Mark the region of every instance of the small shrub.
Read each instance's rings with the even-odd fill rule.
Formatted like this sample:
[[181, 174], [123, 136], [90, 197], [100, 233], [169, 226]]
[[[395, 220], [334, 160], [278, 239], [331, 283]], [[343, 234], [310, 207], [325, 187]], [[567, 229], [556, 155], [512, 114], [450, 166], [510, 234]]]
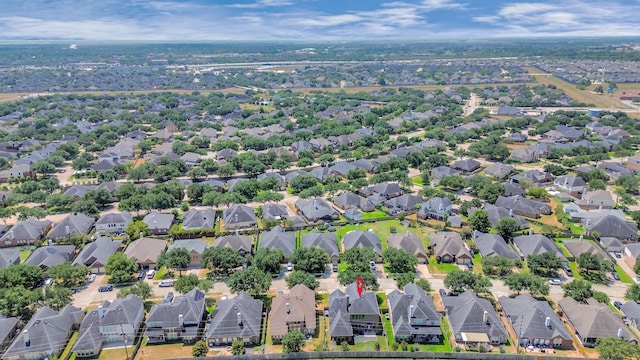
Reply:
[[487, 351], [486, 347], [482, 345], [479, 345], [478, 350], [481, 353], [486, 353]]
[[408, 345], [407, 343], [403, 341], [401, 344], [401, 347], [402, 351], [407, 351], [408, 349]]
[[455, 348], [455, 352], [461, 352], [461, 350], [462, 350], [460, 346], [456, 346]]
[[393, 351], [397, 351], [399, 347], [399, 344], [396, 342], [395, 341], [392, 345], [392, 349]]
[[499, 348], [500, 353], [502, 354], [506, 353], [506, 349], [504, 345], [501, 345]]
[[376, 342], [374, 346], [375, 350], [376, 351], [380, 351], [381, 347], [380, 343]]
[[344, 341], [341, 343], [341, 347], [342, 351], [349, 351], [350, 347], [348, 343], [345, 341]]

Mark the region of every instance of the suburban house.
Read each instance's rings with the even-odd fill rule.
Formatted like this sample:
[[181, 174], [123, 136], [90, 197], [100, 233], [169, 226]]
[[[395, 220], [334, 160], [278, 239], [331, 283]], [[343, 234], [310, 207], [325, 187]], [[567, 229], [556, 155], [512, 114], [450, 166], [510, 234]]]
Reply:
[[142, 269], [152, 269], [156, 267], [158, 258], [167, 247], [168, 241], [154, 238], [143, 237], [130, 243], [127, 247], [124, 253], [128, 258], [133, 258], [140, 267]]
[[374, 204], [366, 199], [359, 196], [352, 192], [346, 191], [341, 193], [333, 198], [333, 203], [338, 207], [344, 210], [355, 208], [359, 209], [366, 212], [375, 210], [375, 204]]
[[276, 172], [270, 172], [268, 173], [264, 173], [257, 176], [258, 181], [262, 181], [271, 178], [276, 180], [280, 185], [280, 190], [283, 191], [286, 189], [286, 184], [287, 182], [284, 176]]
[[263, 316], [263, 303], [261, 299], [256, 299], [245, 293], [241, 292], [233, 298], [220, 300], [216, 303], [216, 307], [212, 315], [211, 323], [208, 329], [204, 335], [210, 346], [231, 345], [234, 340], [239, 339], [248, 345], [254, 345], [259, 344], [261, 336], [261, 324]]
[[623, 254], [625, 258], [625, 261], [631, 265], [632, 266], [634, 266], [638, 259], [640, 259], [640, 243], [629, 243], [624, 246], [624, 250]]
[[557, 177], [554, 181], [554, 185], [558, 188], [563, 190], [575, 196], [584, 193], [587, 187], [586, 183], [582, 177], [569, 175]]
[[192, 208], [183, 214], [182, 227], [184, 230], [201, 229], [213, 229], [215, 222], [215, 218], [216, 214], [214, 210], [209, 208], [201, 210]]
[[72, 261], [75, 256], [75, 245], [48, 245], [36, 248], [24, 262], [25, 264], [37, 266], [44, 270], [51, 268], [53, 266], [63, 264], [63, 263]]
[[79, 254], [76, 257], [73, 262], [74, 265], [79, 264], [88, 266], [91, 272], [102, 273], [109, 257], [117, 252], [122, 245], [122, 241], [115, 241], [107, 237], [99, 237], [94, 241], [86, 244]]
[[119, 213], [111, 213], [102, 215], [95, 224], [96, 231], [102, 235], [124, 233], [127, 225], [133, 220], [132, 215], [127, 211]]
[[549, 173], [535, 169], [533, 170], [529, 170], [523, 173], [512, 176], [512, 179], [517, 182], [524, 179], [529, 179], [535, 184], [545, 184], [550, 182], [553, 180], [553, 176]]
[[336, 234], [327, 232], [323, 233], [315, 232], [310, 232], [302, 235], [302, 240], [301, 247], [318, 247], [324, 249], [329, 255], [331, 261], [339, 261], [339, 250], [337, 245], [337, 241]]
[[277, 226], [268, 231], [263, 231], [260, 235], [259, 248], [272, 249], [281, 249], [286, 259], [287, 259], [292, 255], [296, 248], [296, 239], [295, 232], [286, 232], [281, 226]]
[[0, 247], [7, 247], [28, 245], [32, 245], [43, 238], [51, 228], [52, 222], [48, 220], [27, 219], [27, 220], [20, 222], [9, 229], [0, 239]]
[[0, 352], [4, 352], [11, 343], [15, 337], [19, 334], [18, 324], [20, 319], [16, 317], [0, 317]]
[[354, 248], [372, 248], [373, 252], [378, 256], [377, 262], [382, 261], [382, 250], [380, 241], [376, 233], [372, 231], [364, 231], [354, 230], [344, 234], [342, 244], [343, 242], [344, 251]]
[[473, 255], [467, 247], [459, 234], [455, 232], [435, 232], [437, 233], [430, 234], [429, 237], [431, 244], [431, 250], [435, 256], [437, 262], [463, 264], [472, 264]]
[[634, 155], [629, 157], [626, 164], [627, 168], [635, 174], [640, 174], [640, 154], [636, 154]]
[[388, 208], [391, 215], [396, 215], [401, 213], [412, 212], [416, 210], [418, 205], [423, 201], [422, 197], [418, 195], [408, 194], [404, 194], [397, 197], [392, 198], [384, 202], [384, 206]]
[[597, 256], [599, 260], [609, 262], [613, 268], [613, 260], [607, 253], [594, 243], [590, 241], [585, 240], [581, 241], [575, 240], [564, 240], [563, 244], [572, 256], [577, 259], [582, 253], [589, 253]]
[[559, 258], [566, 264], [568, 261], [562, 252], [558, 248], [552, 240], [541, 234], [532, 234], [530, 235], [524, 235], [516, 236], [513, 240], [514, 244], [520, 252], [523, 258], [524, 259], [530, 255], [537, 255], [548, 252], [555, 254]]
[[338, 289], [334, 290], [329, 296], [330, 335], [332, 340], [338, 344], [344, 341], [350, 343], [354, 343], [354, 335], [358, 335], [373, 334], [380, 335], [383, 329], [376, 297], [374, 292], [370, 291], [363, 291], [361, 297], [358, 293], [356, 283], [348, 285], [345, 292]]
[[561, 348], [568, 349], [573, 348], [573, 338], [563, 324], [551, 307], [548, 302], [537, 300], [530, 296], [522, 294], [515, 297], [509, 297], [503, 296], [498, 299], [502, 308], [503, 313], [507, 318], [512, 329], [515, 334], [520, 334], [519, 339], [520, 345], [524, 346], [533, 345], [533, 346], [544, 345], [554, 348]]
[[58, 312], [46, 306], [37, 311], [25, 326], [22, 331], [13, 341], [3, 355], [2, 360], [8, 360], [41, 359], [59, 356], [65, 347], [68, 339], [74, 327], [79, 325], [84, 314], [82, 310], [71, 305], [67, 305]]
[[143, 300], [136, 295], [130, 294], [127, 297], [110, 301], [105, 301], [95, 309], [88, 311], [80, 325], [78, 337], [71, 351], [78, 357], [90, 357], [97, 356], [104, 344], [124, 344], [125, 338], [127, 343], [133, 345], [144, 316], [144, 307]]
[[79, 213], [77, 214], [71, 214], [66, 217], [59, 223], [55, 225], [47, 235], [46, 238], [56, 240], [66, 238], [76, 234], [88, 234], [95, 222], [94, 218]]
[[235, 204], [223, 211], [224, 228], [229, 229], [233, 229], [250, 228], [256, 226], [256, 219], [255, 214], [253, 208], [246, 205], [240, 204]]
[[580, 303], [572, 298], [566, 297], [559, 301], [558, 304], [563, 314], [563, 318], [569, 323], [575, 332], [578, 339], [583, 345], [593, 347], [596, 343], [598, 339], [611, 337], [620, 338], [633, 343], [637, 344], [638, 340], [635, 335], [631, 332], [618, 315], [617, 315], [605, 304], [601, 304], [592, 298], [588, 299], [586, 304]]
[[493, 164], [484, 169], [484, 173], [489, 176], [496, 180], [502, 180], [508, 177], [514, 169], [513, 166], [501, 163], [493, 163]]
[[0, 269], [4, 268], [11, 265], [20, 264], [20, 254], [19, 248], [2, 248], [0, 251]]
[[201, 258], [204, 251], [208, 246], [206, 242], [200, 239], [187, 239], [185, 240], [175, 240], [167, 249], [167, 253], [173, 249], [178, 248], [183, 248], [187, 250], [191, 256], [190, 267], [197, 267], [201, 265]]
[[253, 251], [252, 243], [253, 245], [253, 240], [247, 236], [239, 235], [228, 235], [215, 239], [212, 247], [220, 247], [218, 248], [226, 247], [231, 248], [237, 251], [241, 256], [245, 256], [247, 254], [251, 254]]
[[454, 162], [451, 166], [452, 168], [460, 171], [463, 173], [467, 174], [471, 173], [475, 171], [481, 167], [481, 163], [478, 161], [474, 159], [463, 159], [465, 160], [461, 160]]
[[605, 190], [597, 190], [593, 191], [589, 191], [584, 193], [581, 198], [575, 201], [576, 204], [585, 209], [611, 209], [615, 206], [615, 202], [610, 192]]
[[443, 296], [442, 300], [447, 313], [449, 324], [457, 343], [464, 344], [469, 348], [479, 348], [479, 346], [499, 345], [507, 343], [508, 338], [508, 334], [501, 321], [498, 315], [489, 301], [478, 297], [474, 292], [468, 290], [456, 296]]
[[599, 241], [600, 245], [608, 252], [620, 252], [624, 251], [624, 246], [622, 242], [620, 240], [615, 237], [601, 237]]
[[295, 202], [295, 206], [299, 214], [303, 215], [309, 222], [315, 222], [321, 220], [337, 220], [339, 217], [339, 213], [323, 198], [315, 197], [317, 198], [303, 199], [299, 199]]
[[437, 166], [439, 167], [432, 168], [431, 171], [431, 177], [432, 181], [436, 182], [436, 183], [441, 179], [446, 176], [460, 175], [462, 172], [460, 171], [447, 166]]
[[394, 248], [401, 249], [407, 252], [407, 253], [416, 255], [419, 263], [427, 263], [428, 259], [428, 256], [426, 252], [422, 241], [418, 237], [415, 233], [407, 231], [407, 232], [400, 234], [391, 234], [387, 236], [387, 243], [389, 248]]
[[[499, 223], [500, 219], [507, 217], [511, 217], [515, 219], [518, 223], [520, 229], [524, 229], [529, 227], [529, 222], [521, 216], [514, 214], [513, 210], [509, 210], [503, 207], [496, 206], [489, 203], [485, 203], [482, 209], [487, 212], [490, 224], [494, 227]], [[471, 216], [476, 209], [471, 207], [468, 211], [468, 215]]]
[[159, 303], [152, 306], [146, 318], [146, 328], [144, 336], [148, 337], [148, 343], [161, 343], [171, 341], [181, 341], [185, 343], [191, 343], [197, 341], [201, 336], [200, 326], [204, 320], [205, 306], [205, 293], [196, 288], [186, 294], [176, 296], [170, 300], [166, 299]]
[[297, 330], [308, 336], [313, 336], [317, 335], [316, 307], [314, 291], [302, 284], [298, 284], [291, 288], [288, 294], [280, 294], [272, 300], [270, 319], [270, 333], [274, 343], [279, 343], [286, 334], [290, 331]]
[[286, 206], [281, 204], [271, 203], [267, 203], [261, 206], [262, 212], [261, 216], [263, 219], [278, 220], [282, 220], [287, 219], [288, 215], [288, 211]]
[[171, 227], [175, 219], [175, 215], [172, 213], [161, 213], [156, 211], [152, 211], [144, 217], [142, 221], [148, 226], [149, 232], [153, 235], [161, 235], [168, 234]]
[[520, 258], [520, 256], [508, 246], [502, 236], [498, 234], [482, 233], [474, 230], [472, 237], [472, 239], [476, 244], [480, 253], [484, 257], [491, 257], [500, 256], [515, 260]]
[[625, 315], [626, 319], [625, 323], [629, 323], [637, 329], [639, 328], [640, 322], [640, 304], [632, 300], [631, 300], [621, 305], [620, 309]]
[[441, 316], [437, 310], [434, 303], [433, 298], [422, 289], [413, 283], [410, 283], [404, 286], [404, 294], [395, 289], [387, 295], [387, 299], [389, 307], [390, 319], [393, 329], [393, 336], [397, 342], [418, 343], [441, 343], [443, 336], [440, 326]]
[[445, 220], [451, 212], [453, 204], [449, 198], [445, 197], [434, 197], [421, 204], [417, 216], [420, 219], [426, 219], [431, 218], [439, 220]]
[[552, 213], [551, 207], [547, 204], [543, 202], [527, 199], [518, 195], [510, 197], [506, 197], [500, 196], [496, 201], [495, 205], [510, 210], [515, 214], [531, 218], [538, 218], [542, 215], [548, 215]]
[[525, 163], [530, 163], [538, 161], [540, 157], [540, 153], [528, 147], [524, 148], [518, 148], [514, 149], [511, 153], [511, 157], [519, 160]]
[[583, 220], [583, 225], [588, 235], [596, 232], [605, 237], [614, 237], [623, 240], [638, 241], [638, 227], [636, 222], [627, 220], [623, 217], [612, 214], [607, 214], [602, 216], [591, 219], [589, 218]]

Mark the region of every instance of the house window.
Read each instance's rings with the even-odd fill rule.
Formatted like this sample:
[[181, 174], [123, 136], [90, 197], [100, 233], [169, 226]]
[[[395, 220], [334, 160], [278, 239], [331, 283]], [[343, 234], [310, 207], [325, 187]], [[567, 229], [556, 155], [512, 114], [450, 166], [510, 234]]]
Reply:
[[561, 338], [555, 338], [554, 337], [553, 342], [554, 347], [557, 347], [562, 345], [562, 343], [563, 339]]

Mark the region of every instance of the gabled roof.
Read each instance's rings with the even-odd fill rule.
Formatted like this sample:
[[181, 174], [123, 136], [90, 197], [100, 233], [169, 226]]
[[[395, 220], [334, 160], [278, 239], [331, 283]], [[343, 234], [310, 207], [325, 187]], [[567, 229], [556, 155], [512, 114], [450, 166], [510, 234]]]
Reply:
[[399, 291], [395, 290], [388, 294], [389, 309], [394, 332], [394, 336], [408, 336], [412, 334], [420, 334], [426, 332], [423, 326], [417, 327], [412, 327], [411, 322], [408, 318], [432, 321], [437, 320], [439, 323], [441, 316], [436, 309], [432, 297], [428, 295], [420, 288], [413, 283], [410, 283], [404, 286], [404, 294], [400, 293]]
[[625, 239], [638, 240], [638, 231], [637, 224], [632, 221], [628, 221], [612, 214], [609, 214], [598, 218], [585, 220], [585, 229], [590, 233], [596, 231], [602, 236], [615, 237], [621, 239]]
[[507, 177], [513, 170], [513, 166], [505, 164], [499, 163], [495, 163], [491, 165], [484, 169], [484, 173], [498, 179], [503, 179]]
[[5, 357], [16, 357], [22, 354], [31, 354], [36, 353], [43, 354], [55, 354], [62, 350], [66, 345], [68, 335], [71, 330], [73, 325], [79, 323], [83, 314], [82, 310], [67, 304], [59, 313], [52, 309], [45, 306], [36, 312], [24, 328], [28, 332], [29, 346], [26, 346], [26, 339], [24, 331], [19, 334], [3, 355]]
[[126, 211], [118, 213], [110, 213], [102, 215], [95, 224], [97, 225], [108, 224], [118, 224], [123, 223], [127, 224], [132, 221], [133, 217], [129, 212]]
[[51, 221], [47, 220], [42, 220], [28, 219], [15, 225], [0, 238], [0, 241], [7, 240], [27, 240], [29, 241], [38, 240], [44, 235], [44, 231], [51, 225]]
[[389, 207], [395, 207], [408, 209], [412, 209], [414, 208], [423, 201], [422, 197], [418, 195], [408, 194], [404, 194], [397, 197], [392, 198], [384, 202], [385, 205]]
[[316, 314], [315, 295], [314, 291], [302, 284], [298, 284], [291, 288], [288, 295], [283, 294], [279, 295], [273, 299], [271, 307], [271, 321], [270, 323], [272, 336], [284, 336], [288, 331], [288, 323], [303, 323], [306, 330], [313, 330], [317, 328], [316, 319]]
[[[522, 328], [522, 337], [529, 339], [551, 339], [559, 337], [568, 340], [573, 339], [568, 331], [550, 306], [548, 302], [544, 301], [539, 301], [528, 295], [523, 294], [514, 298], [503, 296], [499, 298], [499, 302], [514, 328]], [[549, 318], [549, 327], [546, 326], [547, 318]]]
[[322, 198], [316, 197], [317, 198], [303, 199], [299, 199], [295, 202], [295, 206], [301, 211], [305, 218], [311, 221], [315, 221], [321, 219], [325, 219], [329, 218], [331, 219], [338, 218], [339, 214], [326, 200]]
[[17, 325], [19, 318], [15, 317], [7, 317], [9, 318], [0, 317], [0, 342], [6, 343], [7, 340], [10, 339], [9, 335], [12, 335]]
[[419, 215], [425, 215], [431, 213], [443, 214], [444, 213], [451, 209], [452, 203], [450, 199], [446, 197], [433, 197], [420, 205]]
[[627, 302], [620, 307], [620, 309], [624, 314], [628, 318], [636, 322], [636, 327], [637, 329], [640, 324], [640, 305], [634, 301], [632, 300]]
[[167, 251], [177, 248], [183, 248], [187, 249], [190, 253], [194, 252], [201, 255], [208, 246], [208, 245], [205, 241], [198, 239], [188, 239], [184, 240], [176, 240], [168, 247]]
[[80, 213], [78, 214], [71, 214], [64, 218], [61, 222], [54, 226], [52, 230], [48, 233], [46, 237], [50, 239], [55, 239], [72, 235], [77, 234], [86, 234], [90, 231], [92, 227], [95, 222], [95, 219]]
[[552, 240], [541, 234], [534, 234], [530, 235], [522, 235], [518, 236], [513, 239], [514, 244], [517, 246], [525, 257], [531, 255], [538, 255], [547, 252], [551, 252], [561, 259], [565, 263], [568, 261]]
[[214, 227], [216, 214], [214, 210], [209, 208], [202, 210], [191, 208], [183, 215], [182, 229], [210, 229]]
[[483, 257], [500, 256], [506, 257], [510, 259], [519, 259], [519, 255], [509, 248], [503, 238], [498, 234], [491, 234], [476, 232], [474, 232], [473, 240], [477, 244], [478, 248]]
[[211, 323], [206, 335], [208, 338], [239, 338], [260, 337], [263, 305], [262, 300], [256, 299], [245, 293], [241, 292], [235, 297], [231, 299], [219, 300], [216, 304]]
[[255, 223], [256, 219], [254, 209], [248, 206], [240, 204], [234, 204], [229, 208], [224, 210], [223, 215], [225, 226], [247, 223]]
[[277, 226], [269, 231], [262, 232], [260, 236], [259, 247], [269, 249], [281, 249], [286, 257], [290, 256], [295, 250], [296, 246], [295, 232], [285, 232], [283, 228]]
[[580, 337], [584, 339], [593, 338], [618, 337], [619, 330], [622, 338], [628, 341], [635, 341], [639, 340], [635, 336], [622, 321], [607, 305], [599, 303], [593, 299], [587, 299], [588, 304], [579, 303], [575, 300], [567, 297], [559, 301], [558, 304], [562, 310], [572, 323]]
[[382, 256], [382, 251], [380, 242], [376, 233], [372, 231], [361, 231], [355, 230], [344, 234], [343, 239], [343, 244], [346, 251], [353, 248], [360, 248], [367, 247], [372, 248], [375, 254]]
[[81, 185], [75, 184], [65, 189], [62, 193], [64, 195], [68, 195], [72, 196], [76, 198], [80, 198], [90, 191], [94, 190], [98, 187], [95, 185]]
[[460, 175], [461, 173], [460, 171], [447, 166], [439, 166], [432, 169], [431, 170], [431, 177], [436, 180], [441, 178], [445, 176], [456, 175]]
[[447, 255], [459, 257], [465, 255], [470, 258], [473, 257], [470, 251], [466, 248], [460, 235], [455, 232], [448, 231], [444, 232], [438, 232], [428, 235], [433, 249], [435, 246], [434, 252], [437, 257], [442, 257]]
[[471, 172], [477, 169], [481, 166], [480, 162], [474, 159], [463, 159], [465, 160], [461, 160], [454, 162], [451, 166], [452, 168], [460, 170], [466, 172]]
[[611, 262], [612, 260], [602, 249], [590, 241], [564, 240], [563, 244], [571, 254], [573, 256], [576, 258], [583, 253], [588, 253], [592, 254], [596, 256], [601, 260]]
[[242, 250], [247, 253], [250, 253], [252, 248], [252, 239], [246, 236], [240, 235], [226, 235], [215, 240], [213, 246], [216, 247], [226, 247], [231, 248], [238, 251]]
[[[529, 225], [528, 221], [522, 217], [503, 207], [493, 205], [489, 203], [485, 203], [483, 206], [483, 210], [487, 211], [489, 219], [490, 224], [495, 227], [503, 217], [511, 217], [517, 220], [520, 228], [521, 229], [528, 227]], [[469, 216], [471, 216], [475, 210], [469, 210]]]
[[[457, 336], [462, 332], [479, 333], [486, 333], [490, 338], [495, 337], [502, 337], [507, 338], [508, 334], [501, 321], [490, 302], [485, 299], [479, 298], [472, 291], [468, 290], [457, 296], [443, 296], [443, 302], [447, 312], [453, 333]], [[483, 321], [485, 311], [487, 315], [488, 324]]]
[[161, 213], [156, 211], [152, 211], [143, 218], [143, 222], [148, 225], [149, 230], [153, 231], [154, 230], [161, 230], [168, 229], [172, 226], [175, 216], [173, 213]]
[[124, 252], [127, 257], [135, 259], [138, 264], [152, 264], [156, 263], [158, 258], [162, 252], [166, 249], [168, 241], [154, 238], [143, 237], [130, 243]]
[[287, 206], [281, 204], [271, 203], [267, 203], [262, 206], [262, 217], [269, 219], [282, 219], [287, 218], [288, 214]]
[[1, 269], [12, 264], [13, 264], [12, 259], [17, 259], [18, 264], [20, 260], [18, 255], [19, 251], [19, 247], [14, 247], [12, 248], [4, 248], [0, 249], [0, 269]]
[[550, 206], [546, 203], [528, 199], [517, 195], [510, 197], [506, 197], [500, 196], [496, 201], [495, 205], [503, 207], [507, 209], [512, 210], [517, 213], [532, 215], [551, 214], [552, 211]]
[[47, 245], [35, 249], [25, 261], [25, 264], [37, 266], [47, 269], [53, 266], [61, 264], [67, 261], [71, 261], [75, 255], [75, 245]]
[[400, 234], [391, 234], [387, 236], [387, 241], [388, 247], [402, 249], [409, 253], [426, 258], [427, 255], [422, 242], [415, 233], [407, 231], [406, 233]]
[[[194, 327], [198, 327], [202, 321], [205, 307], [205, 293], [198, 288], [194, 288], [186, 294], [176, 296], [170, 301], [163, 301], [153, 306], [149, 312], [146, 319], [146, 323], [160, 323], [163, 329], [179, 328], [179, 315], [182, 315], [185, 326]], [[148, 326], [147, 331], [151, 330]]]
[[115, 254], [122, 244], [122, 241], [115, 241], [107, 237], [100, 237], [94, 241], [86, 244], [73, 262], [73, 264], [82, 264], [90, 267], [96, 265], [103, 267], [111, 255]]
[[310, 232], [302, 235], [302, 247], [318, 247], [324, 249], [329, 255], [331, 257], [339, 256], [339, 251], [337, 245], [337, 239], [335, 233], [326, 233]]

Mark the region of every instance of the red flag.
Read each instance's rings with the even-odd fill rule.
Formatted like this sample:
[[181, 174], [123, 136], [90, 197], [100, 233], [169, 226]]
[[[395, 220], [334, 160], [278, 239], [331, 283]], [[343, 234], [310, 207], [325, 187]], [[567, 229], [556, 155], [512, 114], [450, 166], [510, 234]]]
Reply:
[[365, 285], [365, 283], [362, 277], [358, 277], [357, 281], [356, 282], [357, 289], [359, 297], [363, 296], [362, 295], [363, 290]]

